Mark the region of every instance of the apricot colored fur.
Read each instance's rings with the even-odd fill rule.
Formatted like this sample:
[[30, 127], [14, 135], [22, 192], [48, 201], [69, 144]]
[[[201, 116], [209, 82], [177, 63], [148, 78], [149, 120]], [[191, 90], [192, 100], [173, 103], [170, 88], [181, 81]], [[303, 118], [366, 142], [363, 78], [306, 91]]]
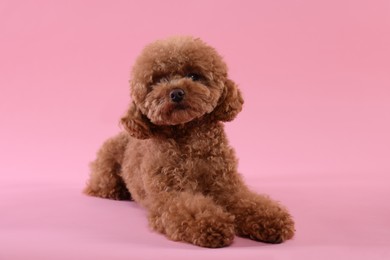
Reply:
[[[97, 158], [91, 165], [91, 174], [85, 191], [88, 195], [120, 200], [133, 199], [148, 210], [148, 217], [151, 228], [166, 235], [170, 239], [177, 241], [184, 241], [205, 247], [222, 247], [231, 244], [235, 235], [246, 237], [259, 241], [274, 243], [280, 243], [294, 236], [294, 223], [288, 211], [277, 202], [266, 196], [254, 193], [247, 188], [237, 170], [237, 161], [234, 151], [229, 145], [224, 129], [223, 122], [233, 120], [242, 108], [243, 100], [240, 92], [235, 83], [228, 78], [227, 68], [220, 55], [212, 48], [199, 39], [188, 37], [172, 37], [149, 44], [138, 58], [132, 71], [131, 88], [132, 101], [128, 110], [121, 122], [126, 130], [105, 142], [98, 153]], [[173, 101], [172, 90], [182, 90], [184, 94], [181, 101]]]

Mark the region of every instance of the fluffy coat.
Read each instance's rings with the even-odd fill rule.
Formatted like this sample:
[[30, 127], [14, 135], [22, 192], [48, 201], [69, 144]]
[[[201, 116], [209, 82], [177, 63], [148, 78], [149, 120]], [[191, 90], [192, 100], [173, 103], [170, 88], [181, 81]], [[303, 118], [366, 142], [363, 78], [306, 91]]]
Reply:
[[134, 200], [147, 209], [150, 226], [175, 241], [184, 241], [205, 247], [222, 247], [231, 244], [235, 235], [246, 237], [259, 241], [274, 243], [280, 243], [294, 236], [294, 223], [288, 211], [277, 202], [266, 196], [254, 193], [247, 188], [237, 170], [237, 161], [234, 151], [229, 145], [224, 129], [223, 122], [232, 121], [242, 109], [243, 101], [241, 94], [235, 83], [228, 78], [227, 67], [220, 55], [212, 48], [199, 39], [190, 37], [172, 37], [149, 44], [137, 59], [132, 71], [131, 88], [132, 101], [126, 114], [121, 120], [125, 130], [104, 143], [91, 166], [91, 174], [85, 191], [88, 195], [120, 200]]

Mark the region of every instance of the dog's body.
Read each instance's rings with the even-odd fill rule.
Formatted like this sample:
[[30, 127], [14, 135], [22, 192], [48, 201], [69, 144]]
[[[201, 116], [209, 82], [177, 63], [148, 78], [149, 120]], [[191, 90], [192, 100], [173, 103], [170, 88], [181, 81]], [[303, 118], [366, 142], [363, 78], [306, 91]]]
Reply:
[[243, 103], [241, 95], [234, 82], [227, 78], [227, 69], [220, 56], [211, 48], [198, 39], [187, 37], [179, 37], [157, 42], [147, 46], [133, 68], [132, 89], [133, 102], [127, 113], [122, 119], [122, 123], [127, 130], [108, 140], [99, 151], [97, 158], [92, 164], [91, 178], [85, 191], [91, 195], [114, 199], [133, 199], [149, 210], [149, 222], [152, 228], [167, 235], [172, 240], [185, 241], [205, 247], [220, 247], [228, 245], [232, 242], [235, 234], [265, 242], [278, 243], [292, 237], [294, 233], [294, 224], [288, 212], [276, 202], [265, 196], [255, 194], [246, 187], [237, 171], [237, 160], [233, 150], [228, 144], [222, 122], [233, 120], [240, 111]]

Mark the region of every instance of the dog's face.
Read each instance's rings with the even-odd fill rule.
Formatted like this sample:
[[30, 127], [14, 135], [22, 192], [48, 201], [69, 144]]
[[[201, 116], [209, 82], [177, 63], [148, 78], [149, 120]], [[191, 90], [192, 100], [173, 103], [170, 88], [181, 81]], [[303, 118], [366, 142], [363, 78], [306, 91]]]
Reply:
[[[227, 67], [218, 53], [199, 39], [195, 39], [191, 37], [174, 37], [166, 40], [156, 41], [145, 48], [137, 60], [133, 68], [132, 74], [131, 87], [133, 102], [127, 114], [121, 121], [130, 133], [134, 132], [134, 127], [139, 133], [139, 130], [146, 131], [150, 123], [156, 126], [184, 124], [195, 119], [207, 116], [212, 117], [216, 120], [231, 121], [241, 109], [243, 101], [240, 93], [233, 82], [227, 78]], [[140, 137], [138, 133], [133, 135], [139, 138], [147, 138], [144, 136]]]

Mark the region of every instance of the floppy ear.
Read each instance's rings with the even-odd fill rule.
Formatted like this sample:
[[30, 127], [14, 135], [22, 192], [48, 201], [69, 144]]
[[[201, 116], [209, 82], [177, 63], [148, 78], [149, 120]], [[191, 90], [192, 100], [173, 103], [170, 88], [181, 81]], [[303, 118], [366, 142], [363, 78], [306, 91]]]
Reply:
[[228, 122], [233, 120], [242, 109], [242, 106], [244, 102], [240, 91], [232, 80], [228, 79], [225, 82], [225, 87], [223, 92], [220, 98], [219, 103], [214, 110], [214, 114], [217, 120]]
[[138, 139], [146, 139], [150, 138], [152, 134], [152, 130], [151, 129], [152, 125], [148, 118], [144, 115], [141, 112], [137, 107], [134, 102], [132, 102], [129, 108], [124, 117], [121, 118], [121, 123], [130, 135]]

